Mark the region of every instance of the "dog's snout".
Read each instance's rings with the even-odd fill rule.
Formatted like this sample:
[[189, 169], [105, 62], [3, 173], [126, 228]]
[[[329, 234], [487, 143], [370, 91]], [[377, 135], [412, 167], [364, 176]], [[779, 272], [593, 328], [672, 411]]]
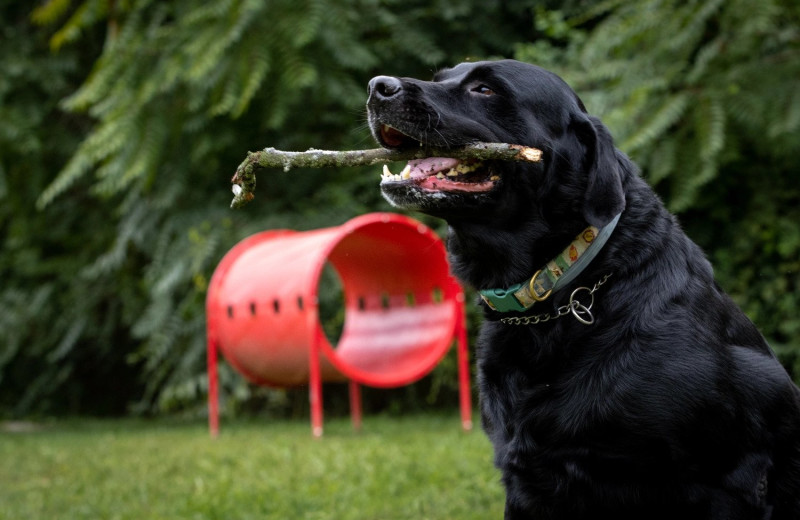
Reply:
[[397, 77], [383, 76], [378, 76], [369, 81], [369, 95], [378, 99], [388, 99], [398, 94], [403, 89], [401, 81]]

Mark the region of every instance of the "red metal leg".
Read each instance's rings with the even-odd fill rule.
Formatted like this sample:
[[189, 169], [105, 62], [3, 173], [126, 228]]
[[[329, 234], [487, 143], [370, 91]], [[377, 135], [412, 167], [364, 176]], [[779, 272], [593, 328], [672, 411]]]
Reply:
[[320, 335], [323, 334], [322, 329], [316, 326], [309, 354], [309, 394], [311, 414], [312, 433], [314, 437], [322, 437], [323, 431], [322, 385], [320, 363]]
[[209, 336], [207, 348], [207, 365], [208, 387], [208, 398], [209, 430], [212, 438], [218, 437], [219, 433], [219, 412], [218, 389], [217, 352], [216, 340]]
[[471, 395], [469, 365], [469, 360], [466, 327], [465, 309], [463, 305], [464, 298], [463, 293], [458, 295], [458, 299], [462, 304], [459, 314], [459, 318], [456, 323], [457, 351], [460, 403], [460, 407], [462, 426], [465, 431], [471, 430], [473, 426], [472, 417]]
[[350, 380], [349, 384], [351, 420], [354, 430], [358, 432], [361, 431], [362, 421], [362, 403], [360, 387], [358, 383], [352, 380]]

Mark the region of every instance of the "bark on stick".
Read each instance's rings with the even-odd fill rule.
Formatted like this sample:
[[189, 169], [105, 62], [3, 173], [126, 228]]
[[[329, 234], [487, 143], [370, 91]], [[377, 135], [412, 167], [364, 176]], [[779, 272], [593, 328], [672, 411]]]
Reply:
[[460, 148], [452, 149], [423, 149], [396, 151], [398, 150], [377, 149], [346, 151], [334, 151], [311, 149], [304, 152], [289, 152], [268, 148], [255, 152], [249, 152], [246, 159], [240, 164], [232, 179], [234, 198], [231, 204], [231, 208], [240, 208], [253, 199], [256, 182], [255, 171], [262, 168], [280, 168], [287, 172], [293, 168], [320, 168], [354, 166], [366, 166], [375, 164], [432, 157], [447, 157], [459, 159], [496, 160], [539, 162], [542, 158], [542, 151], [535, 148], [505, 143], [477, 143]]

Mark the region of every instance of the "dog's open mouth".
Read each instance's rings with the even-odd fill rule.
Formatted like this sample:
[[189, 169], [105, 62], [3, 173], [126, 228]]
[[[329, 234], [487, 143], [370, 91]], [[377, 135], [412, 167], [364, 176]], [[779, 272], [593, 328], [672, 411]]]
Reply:
[[[485, 192], [491, 190], [500, 177], [493, 174], [489, 166], [480, 161], [474, 160], [461, 160], [444, 157], [429, 157], [422, 159], [411, 160], [400, 173], [396, 174], [391, 173], [388, 167], [384, 166], [382, 175], [381, 184], [399, 183], [412, 184], [426, 190], [435, 191]], [[385, 145], [392, 148], [407, 148], [413, 145], [418, 146], [424, 146], [420, 142], [385, 124], [380, 129], [381, 142]]]
[[413, 146], [422, 146], [421, 142], [386, 124], [381, 124], [379, 134], [380, 140], [386, 147], [399, 149], [412, 147]]

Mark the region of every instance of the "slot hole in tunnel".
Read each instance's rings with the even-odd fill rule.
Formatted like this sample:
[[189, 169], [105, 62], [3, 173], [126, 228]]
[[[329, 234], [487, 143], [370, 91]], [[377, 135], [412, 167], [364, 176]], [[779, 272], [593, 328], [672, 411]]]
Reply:
[[[326, 261], [321, 272], [317, 291], [319, 303], [319, 321], [329, 343], [335, 348], [338, 344], [344, 328], [345, 314], [345, 307], [343, 285], [340, 277], [336, 270], [330, 263]], [[363, 296], [358, 299], [359, 310], [363, 310], [366, 306]]]

